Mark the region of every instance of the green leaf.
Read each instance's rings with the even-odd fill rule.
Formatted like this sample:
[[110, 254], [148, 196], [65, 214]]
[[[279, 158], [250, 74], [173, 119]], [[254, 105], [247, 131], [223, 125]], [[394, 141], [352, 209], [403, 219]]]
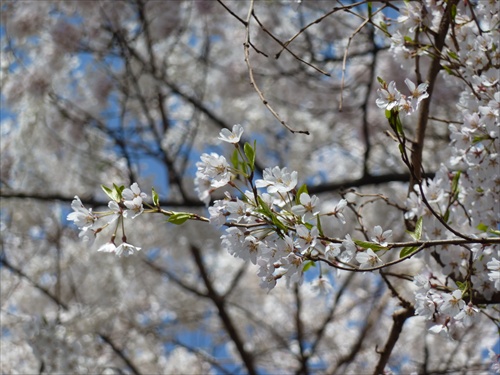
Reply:
[[423, 217], [420, 217], [417, 221], [415, 228], [415, 231], [413, 232], [407, 230], [406, 232], [416, 241], [419, 241], [421, 237], [422, 233], [423, 223]]
[[235, 149], [233, 152], [231, 159], [231, 162], [233, 166], [237, 171], [239, 167], [239, 154], [238, 149]]
[[450, 210], [448, 209], [447, 209], [443, 217], [444, 222], [448, 223], [449, 218], [450, 214]]
[[368, 18], [371, 18], [372, 16], [372, 3], [370, 0], [367, 4], [368, 8]]
[[317, 221], [317, 225], [316, 225], [318, 229], [318, 231], [320, 236], [324, 236], [323, 229], [322, 230], [322, 225], [319, 213], [316, 217]]
[[417, 241], [421, 239], [423, 227], [423, 217], [420, 217], [417, 221], [416, 225], [415, 230], [416, 239]]
[[451, 58], [455, 60], [459, 60], [459, 56], [453, 51], [449, 50], [447, 51], [447, 55]]
[[244, 146], [244, 151], [247, 158], [249, 162], [250, 167], [252, 171], [254, 170], [255, 160], [255, 150], [247, 141]]
[[461, 282], [457, 280], [456, 279], [456, 283], [460, 291], [461, 290], [463, 292], [467, 289], [468, 285], [468, 283], [466, 282]]
[[300, 197], [302, 193], [308, 193], [307, 185], [305, 184], [303, 184], [299, 189], [295, 197], [295, 201], [297, 205], [300, 204]]
[[316, 267], [316, 263], [313, 261], [308, 261], [308, 263], [307, 261], [303, 267], [303, 272], [305, 272], [312, 267]]
[[446, 65], [442, 65], [442, 67], [448, 74], [453, 76], [455, 75], [451, 68], [450, 67]]
[[401, 135], [404, 136], [403, 124], [402, 123], [400, 119], [399, 115], [397, 115], [396, 120], [396, 130], [400, 136]]
[[[120, 202], [121, 198], [121, 191], [119, 194], [116, 190], [116, 188], [111, 189], [111, 188], [106, 187], [105, 185], [101, 185], [102, 190], [105, 192], [108, 197], [114, 201], [119, 202]], [[115, 184], [114, 186], [116, 186]]]
[[385, 87], [387, 85], [385, 81], [385, 79], [384, 81], [381, 77], [377, 76], [377, 80], [381, 85]]
[[270, 218], [272, 218], [274, 215], [271, 209], [270, 208], [263, 199], [259, 196], [257, 196], [258, 201], [260, 209], [257, 211], [262, 213], [265, 215]]
[[452, 192], [454, 196], [457, 192], [458, 194], [458, 185], [461, 174], [461, 171], [457, 171], [453, 178], [452, 185]]
[[486, 224], [483, 223], [479, 223], [476, 228], [481, 231], [483, 232], [487, 232], [489, 228]]
[[383, 246], [382, 246], [379, 244], [373, 242], [369, 242], [360, 240], [353, 240], [354, 243], [358, 246], [365, 249], [371, 248], [374, 252], [376, 251], [385, 250], [388, 248]]
[[413, 39], [409, 36], [404, 36], [404, 38], [405, 42], [412, 43], [413, 43]]
[[497, 236], [500, 236], [500, 230], [490, 229], [489, 232]]
[[169, 218], [167, 221], [176, 225], [180, 225], [184, 223], [191, 218], [192, 218], [192, 214], [183, 212], [179, 212], [177, 213], [173, 213]]
[[400, 143], [398, 146], [399, 149], [401, 154], [403, 155], [404, 153], [404, 148], [402, 144]]
[[272, 215], [272, 221], [275, 226], [284, 232], [288, 231], [287, 230], [286, 226], [278, 219], [276, 215]]
[[387, 37], [388, 35], [389, 37], [391, 36], [389, 32], [388, 33], [387, 24], [385, 22], [381, 21], [380, 20], [379, 26], [384, 33], [385, 33]]
[[451, 16], [453, 21], [455, 20], [457, 13], [457, 8], [456, 4], [452, 4], [451, 9]]
[[153, 186], [152, 191], [152, 196], [153, 204], [155, 207], [159, 207], [160, 206], [159, 202], [159, 198], [158, 194], [155, 190]]
[[417, 250], [419, 248], [416, 246], [410, 246], [408, 247], [404, 247], [400, 252], [400, 258], [406, 257], [407, 256], [411, 254]]

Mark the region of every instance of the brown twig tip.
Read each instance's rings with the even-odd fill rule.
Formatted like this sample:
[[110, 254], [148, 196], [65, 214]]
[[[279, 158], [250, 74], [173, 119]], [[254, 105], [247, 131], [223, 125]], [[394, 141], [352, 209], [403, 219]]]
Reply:
[[310, 135], [310, 132], [305, 130], [291, 130], [291, 132], [295, 134], [296, 133], [301, 134]]

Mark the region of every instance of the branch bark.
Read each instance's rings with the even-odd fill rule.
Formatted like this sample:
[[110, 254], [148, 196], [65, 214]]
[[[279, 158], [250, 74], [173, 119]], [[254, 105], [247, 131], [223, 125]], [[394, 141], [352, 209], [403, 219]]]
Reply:
[[244, 341], [237, 329], [236, 326], [228, 312], [225, 300], [214, 288], [204, 264], [202, 258], [200, 250], [196, 246], [191, 246], [190, 248], [193, 258], [202, 278], [207, 291], [207, 296], [212, 300], [218, 311], [220, 319], [226, 331], [235, 345], [247, 370], [249, 375], [257, 375], [257, 372], [252, 354], [247, 351], [244, 346]]
[[393, 319], [394, 323], [393, 325], [385, 346], [382, 352], [380, 352], [381, 356], [373, 374], [376, 375], [383, 374], [385, 366], [386, 366], [391, 354], [400, 335], [402, 331], [403, 326], [406, 320], [411, 317], [415, 315], [415, 310], [411, 307], [407, 307], [396, 311], [393, 315]]
[[412, 144], [411, 158], [412, 168], [414, 172], [411, 177], [410, 182], [409, 191], [412, 191], [414, 185], [420, 182], [422, 177], [422, 156], [426, 129], [429, 117], [430, 106], [434, 88], [438, 74], [441, 69], [441, 53], [445, 44], [445, 40], [452, 18], [451, 13], [452, 9], [458, 2], [458, 0], [453, 0], [448, 2], [446, 10], [445, 9], [435, 40], [434, 51], [434, 56], [426, 78], [428, 85], [427, 92], [429, 95], [428, 99], [422, 101], [417, 125], [415, 141]]

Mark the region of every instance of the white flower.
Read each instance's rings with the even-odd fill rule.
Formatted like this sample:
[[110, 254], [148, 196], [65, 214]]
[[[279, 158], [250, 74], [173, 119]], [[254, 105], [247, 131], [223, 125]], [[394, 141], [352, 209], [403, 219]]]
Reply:
[[342, 245], [343, 244], [337, 243], [328, 243], [324, 251], [325, 256], [329, 259], [334, 259], [339, 255], [341, 250], [340, 249]]
[[428, 83], [422, 83], [418, 85], [418, 88], [411, 80], [407, 79], [405, 79], [405, 83], [410, 91], [411, 93], [411, 98], [412, 106], [413, 104], [415, 110], [417, 109], [420, 102], [424, 99], [428, 97], [429, 95], [426, 91], [428, 87]]
[[256, 180], [255, 184], [257, 188], [266, 187], [269, 194], [278, 193], [285, 193], [290, 191], [296, 187], [297, 183], [297, 171], [289, 172], [286, 167], [281, 169], [277, 166], [271, 169], [267, 167], [263, 173], [263, 179]]
[[114, 252], [112, 253], [116, 252], [117, 246], [111, 241], [102, 245], [97, 251], [100, 252], [109, 252], [107, 253]]
[[72, 200], [71, 206], [74, 211], [67, 215], [67, 220], [72, 221], [77, 225], [79, 229], [87, 229], [91, 227], [97, 219], [97, 216], [93, 214], [91, 210], [86, 209], [78, 196], [75, 196], [73, 202]]
[[300, 224], [295, 226], [296, 232], [299, 238], [298, 242], [301, 249], [302, 253], [306, 252], [309, 248], [313, 249], [316, 244], [317, 238], [319, 234], [318, 228], [314, 225], [310, 231], [305, 225]]
[[347, 205], [347, 201], [345, 199], [341, 199], [334, 208], [332, 212], [327, 213], [328, 216], [334, 216], [343, 224], [347, 223], [343, 214], [343, 211]]
[[218, 200], [214, 202], [214, 205], [208, 208], [210, 216], [210, 223], [216, 226], [217, 227], [221, 227], [226, 221], [226, 201], [222, 200]]
[[302, 193], [300, 196], [300, 205], [292, 206], [292, 211], [295, 215], [302, 216], [305, 221], [307, 221], [313, 218], [318, 215], [320, 211], [316, 209], [320, 199], [316, 196], [311, 197], [306, 193]]
[[356, 256], [356, 260], [360, 263], [360, 268], [370, 268], [375, 267], [380, 264], [382, 264], [382, 262], [380, 258], [375, 254], [373, 250], [370, 248], [363, 252], [358, 252]]
[[122, 193], [122, 197], [125, 201], [130, 200], [128, 201], [135, 199], [133, 198], [140, 197], [141, 199], [145, 199], [147, 198], [147, 194], [146, 194], [140, 190], [139, 185], [135, 182], [128, 188], [124, 189]]
[[391, 81], [389, 84], [387, 89], [384, 88], [380, 88], [377, 90], [379, 98], [376, 99], [376, 103], [379, 108], [384, 109], [390, 110], [398, 105], [401, 98], [401, 93], [396, 89], [395, 82]]
[[349, 234], [347, 234], [344, 241], [343, 240], [342, 244], [345, 249], [340, 254], [339, 259], [343, 262], [348, 262], [352, 259], [354, 255], [357, 250], [357, 246], [356, 245]]
[[231, 174], [229, 170], [229, 165], [226, 160], [224, 156], [221, 156], [215, 153], [207, 154], [206, 153], [201, 155], [201, 162], [195, 163], [198, 169], [196, 177], [200, 180], [206, 180], [210, 181], [211, 188], [216, 189], [225, 186], [231, 179]]
[[388, 245], [387, 239], [388, 240], [392, 235], [392, 230], [388, 230], [384, 231], [383, 230], [381, 226], [375, 226], [374, 229], [374, 237], [371, 238], [373, 242], [375, 242], [379, 244], [384, 247]]
[[133, 219], [141, 214], [144, 210], [141, 197], [136, 197], [132, 200], [130, 200], [124, 201], [124, 205], [129, 209], [124, 212], [124, 217]]
[[317, 292], [318, 294], [323, 295], [328, 294], [333, 288], [329, 281], [325, 278], [320, 276], [320, 277], [316, 279], [311, 283], [311, 287], [313, 291]]
[[453, 317], [456, 316], [465, 305], [465, 301], [462, 300], [462, 294], [461, 290], [457, 289], [452, 293], [445, 293], [442, 297], [444, 301], [440, 309], [441, 312], [449, 315]]
[[139, 185], [135, 182], [128, 188], [124, 189], [122, 193], [122, 197], [124, 200], [124, 205], [129, 209], [124, 212], [124, 217], [129, 218], [129, 217], [133, 219], [139, 215], [144, 211], [143, 204], [142, 205], [143, 199], [147, 198], [146, 194], [140, 190]]
[[430, 298], [428, 294], [417, 293], [415, 296], [416, 303], [415, 304], [415, 314], [424, 317], [428, 320], [431, 320], [433, 317], [436, 309], [436, 305], [434, 301]]
[[493, 282], [494, 282], [495, 289], [500, 290], [500, 261], [495, 258], [492, 259], [492, 260], [487, 263], [487, 267], [490, 272], [488, 274], [489, 279]]
[[218, 139], [222, 140], [222, 141], [235, 144], [239, 142], [244, 130], [243, 129], [241, 125], [237, 124], [233, 126], [232, 132], [227, 129], [223, 128], [219, 134], [219, 135]]
[[228, 220], [234, 221], [235, 222], [239, 222], [242, 220], [247, 220], [247, 213], [250, 213], [251, 211], [245, 202], [240, 200], [238, 197], [235, 202], [231, 201], [227, 203]]
[[455, 317], [455, 319], [460, 320], [462, 320], [466, 326], [469, 326], [475, 321], [478, 316], [479, 309], [470, 303], [464, 307]]
[[211, 194], [212, 189], [210, 180], [203, 177], [205, 176], [201, 173], [197, 172], [196, 174], [195, 181], [195, 190], [198, 194], [198, 198], [208, 206], [210, 202], [211, 198], [210, 194]]
[[118, 246], [115, 250], [115, 254], [120, 257], [123, 253], [126, 256], [128, 256], [136, 252], [141, 250], [141, 248], [130, 244], [125, 242], [124, 242]]

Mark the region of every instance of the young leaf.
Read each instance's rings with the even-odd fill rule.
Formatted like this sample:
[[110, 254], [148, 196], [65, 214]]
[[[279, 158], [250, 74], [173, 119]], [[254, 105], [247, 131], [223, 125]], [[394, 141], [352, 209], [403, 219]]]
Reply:
[[114, 201], [119, 202], [121, 198], [121, 193], [120, 195], [117, 193], [115, 189], [113, 189], [109, 188], [104, 185], [101, 185], [102, 190], [103, 190], [110, 199]]
[[423, 227], [423, 217], [420, 217], [417, 221], [414, 232], [416, 237], [415, 239], [418, 241], [421, 239]]
[[489, 229], [487, 225], [483, 223], [479, 223], [476, 228], [481, 231], [483, 232], [487, 232], [488, 230]]
[[454, 175], [452, 183], [452, 192], [454, 196], [457, 192], [458, 194], [458, 185], [461, 174], [461, 171], [459, 171]]
[[416, 246], [410, 246], [408, 247], [404, 247], [400, 252], [400, 258], [402, 258], [411, 254], [417, 250], [419, 248]]
[[300, 204], [300, 197], [302, 193], [308, 193], [307, 185], [305, 184], [303, 184], [299, 189], [296, 194], [295, 199], [295, 201], [297, 205]]
[[322, 225], [320, 217], [320, 215], [317, 215], [316, 217], [317, 221], [317, 225], [318, 231], [320, 235], [320, 236], [324, 236], [323, 229], [322, 230]]
[[316, 267], [316, 263], [312, 261], [308, 261], [308, 263], [307, 261], [303, 267], [303, 272], [305, 272], [312, 267]]
[[153, 186], [152, 191], [152, 196], [153, 204], [155, 207], [159, 207], [160, 206], [159, 202], [159, 198], [158, 194], [155, 190]]
[[239, 167], [239, 154], [238, 149], [235, 149], [233, 152], [231, 159], [231, 162], [233, 166], [237, 171]]
[[419, 241], [421, 237], [422, 233], [422, 225], [423, 219], [421, 216], [417, 221], [414, 232], [406, 231], [415, 241]]
[[255, 160], [255, 150], [247, 141], [244, 146], [244, 151], [247, 158], [249, 162], [250, 167], [252, 171], [254, 170]]
[[283, 223], [278, 219], [276, 215], [273, 215], [272, 217], [272, 221], [275, 226], [284, 232], [288, 231], [287, 230], [287, 229]]
[[275, 215], [273, 213], [271, 210], [264, 200], [259, 196], [257, 197], [258, 199], [259, 207], [260, 207], [259, 211], [268, 217], [271, 218]]
[[184, 223], [192, 217], [191, 213], [179, 212], [171, 215], [167, 221], [176, 225], [180, 225]]
[[353, 240], [354, 243], [358, 246], [365, 249], [371, 248], [374, 252], [376, 251], [385, 250], [388, 248], [383, 246], [382, 246], [379, 244], [373, 242], [369, 242], [360, 240]]

